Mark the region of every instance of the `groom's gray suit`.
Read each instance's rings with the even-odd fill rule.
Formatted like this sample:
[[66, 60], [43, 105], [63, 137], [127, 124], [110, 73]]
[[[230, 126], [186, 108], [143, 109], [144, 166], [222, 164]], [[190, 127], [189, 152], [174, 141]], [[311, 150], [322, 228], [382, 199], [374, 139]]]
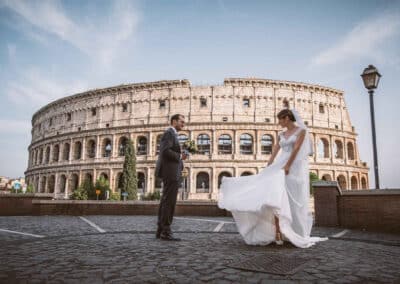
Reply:
[[163, 190], [160, 202], [158, 216], [158, 227], [157, 234], [167, 235], [171, 235], [171, 228], [177, 197], [178, 191], [182, 178], [181, 174], [183, 167], [183, 163], [181, 159], [181, 150], [177, 135], [176, 130], [171, 127], [169, 127], [164, 133], [161, 139], [159, 156], [156, 165], [156, 171], [155, 173], [157, 177], [162, 178], [163, 184]]

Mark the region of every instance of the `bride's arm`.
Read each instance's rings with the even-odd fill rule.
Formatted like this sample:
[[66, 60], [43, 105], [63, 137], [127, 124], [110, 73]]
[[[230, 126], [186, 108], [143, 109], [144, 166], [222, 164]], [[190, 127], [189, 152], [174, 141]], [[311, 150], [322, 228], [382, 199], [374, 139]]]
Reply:
[[278, 141], [273, 147], [271, 156], [267, 164], [268, 166], [272, 164], [276, 156], [280, 149], [279, 140], [279, 134], [278, 137]]
[[293, 150], [284, 168], [286, 176], [289, 172], [289, 170], [292, 164], [295, 159], [300, 148], [304, 140], [306, 131], [304, 130], [305, 129], [301, 130], [293, 148]]

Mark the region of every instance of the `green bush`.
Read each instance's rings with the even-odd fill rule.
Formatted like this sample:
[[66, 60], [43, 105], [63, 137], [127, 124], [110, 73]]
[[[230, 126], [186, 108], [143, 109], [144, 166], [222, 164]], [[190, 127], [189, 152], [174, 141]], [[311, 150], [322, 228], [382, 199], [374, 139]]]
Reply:
[[111, 192], [111, 191], [108, 180], [102, 176], [100, 176], [99, 180], [98, 178], [93, 189], [94, 196], [92, 195], [90, 195], [91, 198], [94, 197], [93, 199], [97, 199], [97, 196], [95, 192], [96, 190], [100, 190], [99, 199], [100, 200], [105, 200], [106, 198], [106, 192], [107, 190]]
[[73, 191], [74, 192], [70, 195], [70, 199], [75, 200], [87, 200], [88, 198], [88, 196], [87, 191], [83, 187], [82, 185]]
[[27, 186], [26, 193], [34, 193], [35, 191], [34, 186], [31, 184], [30, 184]]
[[310, 173], [310, 195], [313, 195], [314, 192], [313, 191], [312, 182], [317, 181], [319, 180], [318, 176], [315, 173], [311, 172]]
[[116, 201], [120, 201], [121, 199], [121, 194], [118, 192], [111, 192], [110, 196], [110, 200]]
[[160, 200], [161, 196], [161, 195], [160, 191], [153, 191], [155, 192], [151, 192], [146, 195], [144, 195], [142, 199], [145, 200]]

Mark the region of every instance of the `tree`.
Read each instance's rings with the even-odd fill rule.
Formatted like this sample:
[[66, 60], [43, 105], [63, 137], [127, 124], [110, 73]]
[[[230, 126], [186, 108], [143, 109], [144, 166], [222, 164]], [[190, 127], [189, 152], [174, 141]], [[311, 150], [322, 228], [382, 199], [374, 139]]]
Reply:
[[309, 177], [310, 183], [310, 195], [313, 195], [314, 192], [313, 191], [312, 182], [320, 180], [319, 179], [318, 177], [315, 173], [311, 172], [310, 173], [310, 179]]
[[136, 161], [136, 155], [132, 140], [129, 139], [126, 146], [125, 151], [125, 158], [123, 167], [122, 180], [122, 187], [121, 192], [128, 192], [127, 200], [137, 200], [137, 184]]
[[89, 199], [96, 199], [96, 196], [93, 184], [90, 179], [84, 179], [83, 183], [81, 185], [82, 189], [85, 191], [88, 198]]

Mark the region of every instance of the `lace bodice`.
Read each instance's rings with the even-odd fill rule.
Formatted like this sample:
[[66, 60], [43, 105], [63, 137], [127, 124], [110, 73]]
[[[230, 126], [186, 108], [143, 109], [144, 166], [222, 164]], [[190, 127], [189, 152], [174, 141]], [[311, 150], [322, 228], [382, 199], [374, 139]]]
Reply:
[[291, 152], [297, 139], [298, 134], [301, 132], [301, 128], [299, 126], [298, 130], [297, 128], [293, 134], [291, 134], [287, 139], [284, 134], [286, 132], [281, 131], [279, 134], [279, 144], [283, 152]]

